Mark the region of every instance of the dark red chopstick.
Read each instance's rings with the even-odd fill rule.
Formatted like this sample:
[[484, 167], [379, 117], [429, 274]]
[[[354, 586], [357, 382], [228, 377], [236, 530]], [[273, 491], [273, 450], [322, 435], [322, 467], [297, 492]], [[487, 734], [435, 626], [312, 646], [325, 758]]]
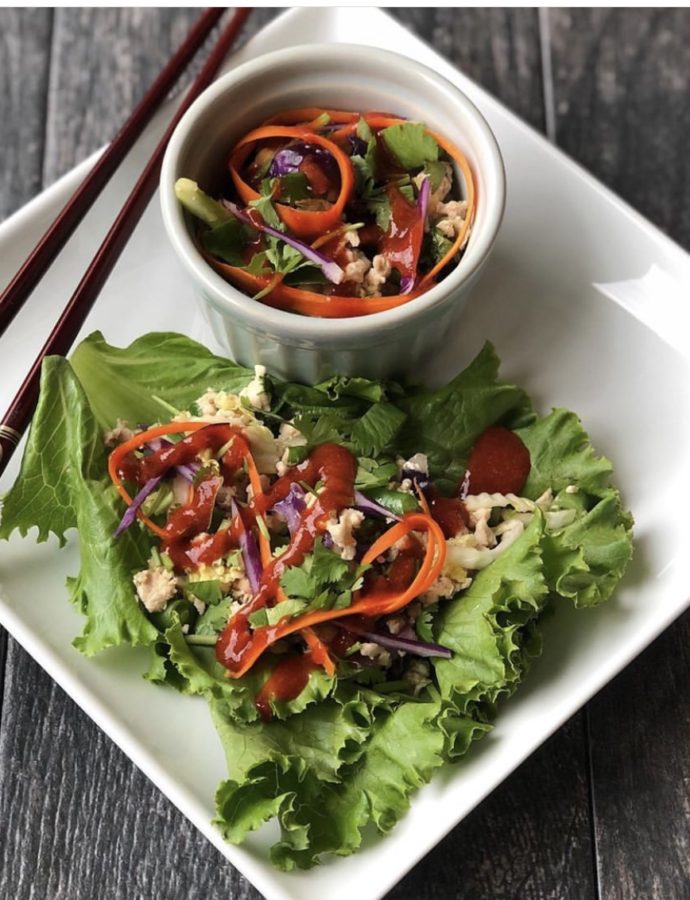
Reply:
[[166, 147], [174, 129], [184, 113], [198, 95], [209, 85], [250, 12], [248, 8], [238, 8], [225, 28], [189, 90], [99, 249], [42, 349], [0, 424], [0, 475], [5, 468], [32, 416], [38, 399], [41, 367], [44, 357], [54, 354], [66, 355], [140, 218], [157, 187], [160, 168]]
[[212, 8], [203, 12], [182, 44], [160, 73], [140, 102], [73, 195], [61, 211], [0, 296], [0, 336], [5, 331], [105, 186], [132, 146], [224, 12], [223, 8]]

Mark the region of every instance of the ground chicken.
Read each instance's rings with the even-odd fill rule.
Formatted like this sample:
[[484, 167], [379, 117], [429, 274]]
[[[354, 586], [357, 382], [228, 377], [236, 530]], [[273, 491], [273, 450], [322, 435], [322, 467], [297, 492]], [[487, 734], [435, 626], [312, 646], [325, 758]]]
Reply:
[[165, 609], [169, 600], [175, 595], [177, 588], [177, 581], [174, 574], [161, 566], [141, 571], [135, 574], [133, 581], [139, 598], [146, 609], [152, 613], [160, 612]]
[[382, 286], [390, 275], [391, 271], [391, 266], [387, 259], [381, 254], [374, 256], [370, 269], [368, 270], [364, 279], [364, 291], [367, 296], [373, 296], [380, 295]]
[[379, 644], [372, 642], [361, 643], [360, 650], [361, 655], [374, 661], [385, 668], [390, 665], [392, 660], [390, 652], [381, 647]]
[[245, 388], [241, 390], [239, 396], [248, 400], [250, 404], [254, 409], [266, 411], [270, 411], [270, 399], [265, 386], [266, 367], [262, 365], [254, 365], [254, 377]]
[[437, 214], [442, 217], [433, 224], [442, 234], [450, 240], [452, 240], [460, 233], [467, 214], [467, 205], [466, 201], [453, 201], [439, 204]]
[[364, 253], [358, 250], [346, 250], [347, 263], [344, 270], [343, 282], [349, 282], [360, 285], [364, 282], [367, 273], [371, 267], [371, 262]]
[[118, 418], [117, 420], [116, 427], [108, 431], [104, 435], [104, 442], [106, 446], [112, 448], [132, 438], [135, 433], [129, 426], [126, 420]]
[[354, 560], [356, 549], [356, 540], [353, 531], [361, 525], [364, 519], [364, 514], [356, 509], [349, 508], [342, 510], [337, 522], [330, 522], [326, 527], [333, 540], [334, 546], [344, 560]]
[[440, 599], [447, 599], [453, 596], [459, 588], [457, 584], [449, 577], [441, 575], [430, 587], [426, 592], [422, 594], [419, 598], [424, 605], [430, 605], [437, 602]]

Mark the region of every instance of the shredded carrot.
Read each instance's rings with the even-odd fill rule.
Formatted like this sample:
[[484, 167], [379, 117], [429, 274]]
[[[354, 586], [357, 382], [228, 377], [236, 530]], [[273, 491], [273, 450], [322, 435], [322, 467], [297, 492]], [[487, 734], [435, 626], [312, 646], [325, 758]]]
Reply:
[[335, 673], [335, 665], [326, 646], [315, 633], [311, 627], [303, 628], [301, 633], [308, 647], [314, 662], [323, 667], [327, 675], [332, 677]]
[[[128, 507], [132, 504], [133, 500], [122, 483], [118, 473], [122, 461], [127, 454], [138, 449], [153, 439], [167, 435], [197, 431], [208, 426], [209, 422], [181, 422], [155, 426], [137, 434], [114, 449], [108, 458], [108, 473], [118, 492]], [[139, 509], [136, 516], [152, 531], [160, 537], [164, 537], [164, 531], [151, 520]]]
[[[357, 317], [387, 310], [403, 305], [421, 294], [425, 289], [419, 286], [409, 293], [404, 295], [369, 297], [364, 299], [350, 296], [320, 294], [280, 283], [266, 296], [262, 299], [263, 303], [271, 307], [316, 317], [331, 318]], [[204, 253], [206, 260], [221, 275], [253, 295], [268, 284], [269, 279], [251, 274], [244, 269], [221, 262]]]
[[361, 597], [348, 607], [338, 610], [318, 610], [290, 619], [274, 628], [267, 643], [257, 641], [246, 649], [242, 666], [230, 673], [230, 677], [239, 678], [250, 669], [268, 646], [285, 636], [323, 622], [354, 615], [374, 616], [390, 614], [402, 608], [426, 590], [437, 580], [445, 560], [445, 539], [439, 526], [433, 519], [421, 513], [411, 513], [383, 534], [372, 546], [362, 560], [364, 564], [370, 564], [402, 537], [414, 531], [424, 531], [427, 535], [427, 545], [423, 562], [415, 577], [406, 590], [381, 596]]
[[346, 205], [352, 195], [355, 185], [353, 168], [349, 158], [340, 148], [329, 139], [310, 131], [306, 127], [266, 125], [249, 132], [235, 147], [230, 154], [229, 167], [232, 178], [239, 196], [246, 205], [259, 198], [260, 194], [244, 181], [239, 172], [240, 167], [250, 153], [254, 144], [258, 141], [280, 137], [304, 139], [325, 149], [332, 155], [338, 165], [341, 183], [338, 197], [328, 210], [312, 211], [297, 209], [276, 201], [275, 205], [277, 214], [294, 235], [304, 238], [312, 238], [331, 230], [339, 224]]

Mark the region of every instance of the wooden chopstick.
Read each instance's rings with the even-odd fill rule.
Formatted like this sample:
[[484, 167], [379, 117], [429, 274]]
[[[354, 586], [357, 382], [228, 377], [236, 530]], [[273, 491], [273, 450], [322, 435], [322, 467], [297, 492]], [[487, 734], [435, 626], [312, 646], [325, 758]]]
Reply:
[[194, 100], [211, 82], [249, 13], [249, 8], [238, 8], [220, 36], [169, 125], [133, 189], [39, 354], [0, 424], [0, 475], [4, 470], [32, 416], [38, 400], [41, 367], [44, 357], [53, 354], [66, 355], [140, 218], [157, 187], [160, 168], [165, 150], [173, 131], [184, 113]]
[[202, 13], [184, 41], [159, 74], [142, 99], [76, 191], [63, 208], [0, 296], [0, 336], [5, 331], [114, 173], [170, 90], [186, 68], [224, 12], [223, 8], [211, 8]]

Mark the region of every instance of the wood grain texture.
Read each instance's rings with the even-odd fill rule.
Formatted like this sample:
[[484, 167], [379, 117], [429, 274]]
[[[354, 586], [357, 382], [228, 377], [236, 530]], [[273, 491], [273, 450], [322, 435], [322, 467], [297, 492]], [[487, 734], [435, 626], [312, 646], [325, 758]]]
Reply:
[[544, 130], [544, 111], [542, 81], [542, 71], [537, 11], [532, 9], [420, 8], [401, 8], [390, 10], [400, 21], [461, 69], [467, 76], [475, 80], [521, 117], [540, 130]]
[[[56, 10], [46, 133], [44, 185], [49, 184], [106, 142], [125, 119], [175, 48], [179, 45], [200, 13], [199, 8], [179, 9], [139, 8], [95, 8], [85, 7]], [[246, 25], [241, 39], [255, 32], [276, 13], [272, 10], [256, 10]], [[203, 50], [197, 62], [191, 65], [174, 91], [177, 95], [192, 80], [203, 59]], [[207, 46], [213, 44], [217, 30], [207, 40]]]
[[538, 900], [587, 900], [596, 896], [590, 828], [584, 714], [580, 713], [572, 719], [500, 786], [413, 869], [388, 896], [388, 900]]
[[690, 11], [686, 9], [551, 10], [548, 15], [553, 72], [557, 143], [646, 216], [686, 247], [690, 248], [690, 79]]
[[0, 12], [0, 107], [0, 120], [3, 124], [2, 151], [3, 164], [0, 168], [0, 220], [27, 201], [41, 189], [41, 175], [44, 147], [44, 125], [48, 80], [50, 39], [53, 15], [48, 9], [5, 9]]
[[[690, 10], [549, 10], [548, 23], [553, 68], [556, 133], [558, 144], [685, 247], [690, 247], [690, 102]], [[604, 900], [690, 897], [690, 719], [687, 700], [690, 681], [690, 615], [685, 615], [591, 703], [589, 712], [595, 828], [599, 880]]]
[[603, 900], [629, 900], [634, 897], [649, 900], [672, 900], [690, 897], [690, 706], [687, 699], [690, 680], [690, 613], [665, 632], [653, 645], [590, 703], [592, 786], [596, 815], [596, 839], [599, 881]]

